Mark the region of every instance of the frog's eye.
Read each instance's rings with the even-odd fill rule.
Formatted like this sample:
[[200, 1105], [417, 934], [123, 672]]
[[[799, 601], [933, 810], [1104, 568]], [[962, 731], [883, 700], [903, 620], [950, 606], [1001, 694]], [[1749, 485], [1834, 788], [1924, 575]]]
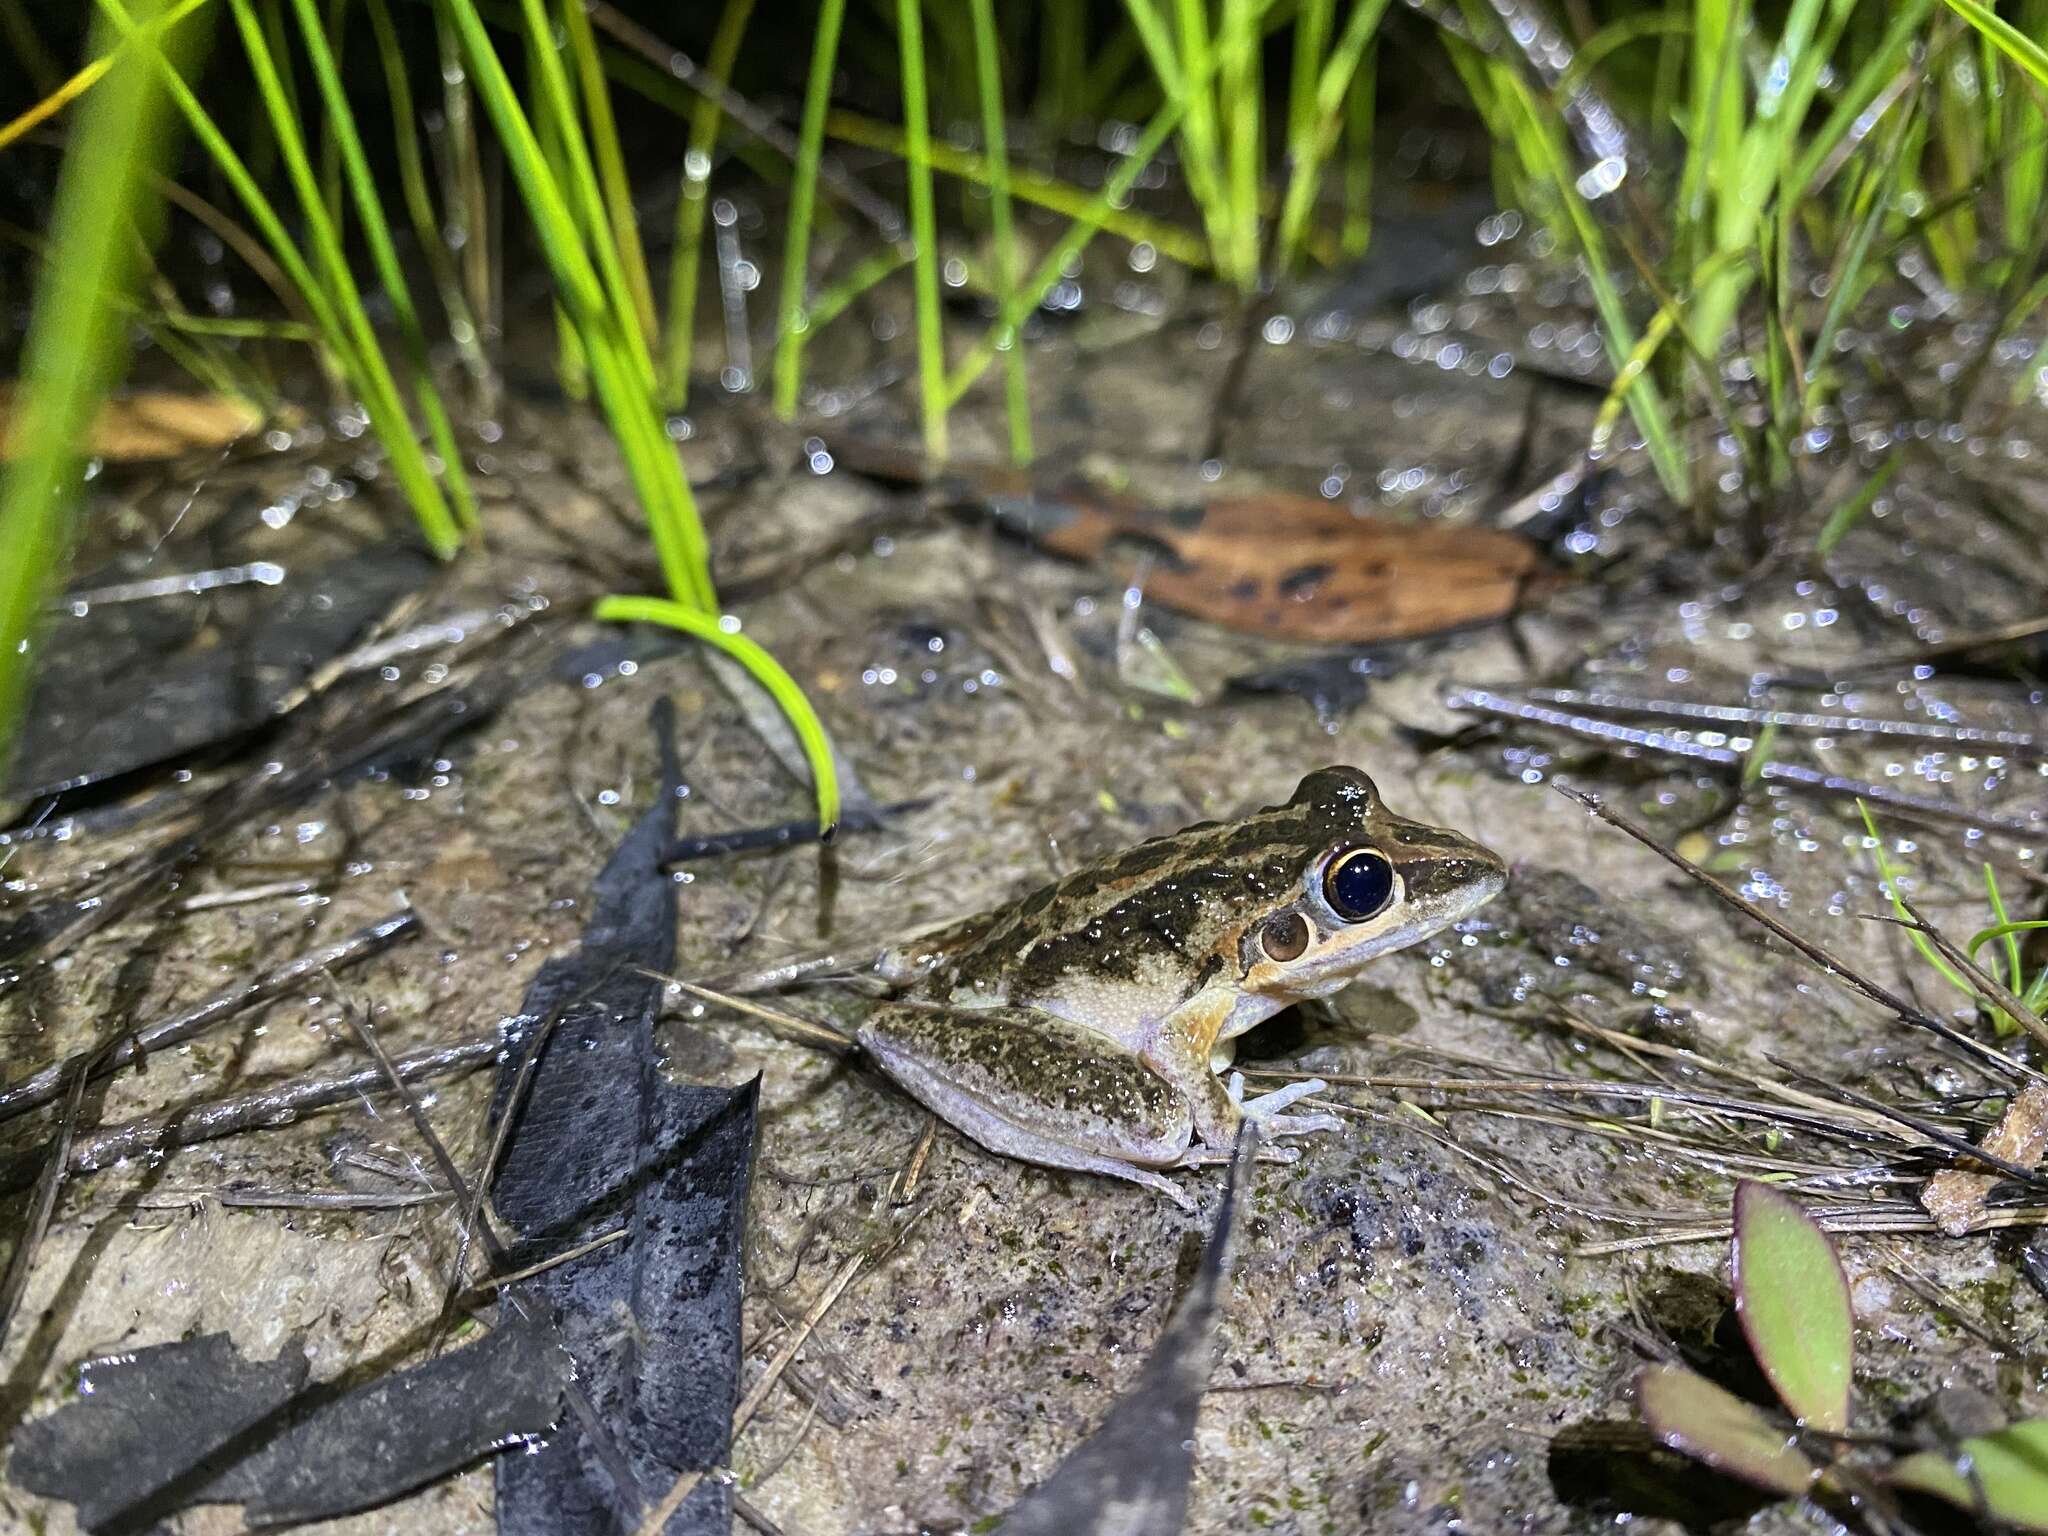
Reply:
[[1310, 927], [1306, 919], [1297, 911], [1277, 915], [1266, 922], [1261, 933], [1261, 944], [1268, 957], [1275, 961], [1286, 962], [1299, 958], [1308, 946], [1311, 935]]
[[1360, 922], [1379, 915], [1389, 904], [1395, 891], [1395, 875], [1390, 861], [1375, 848], [1350, 849], [1331, 862], [1323, 876], [1323, 893], [1331, 909], [1346, 922]]

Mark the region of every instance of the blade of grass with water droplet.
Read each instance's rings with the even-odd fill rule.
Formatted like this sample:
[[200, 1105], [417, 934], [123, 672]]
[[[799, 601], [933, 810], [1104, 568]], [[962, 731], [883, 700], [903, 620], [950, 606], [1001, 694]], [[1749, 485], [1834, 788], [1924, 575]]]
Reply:
[[612, 596], [599, 600], [593, 616], [607, 622], [660, 624], [683, 632], [732, 656], [769, 692], [794, 729], [813, 775], [821, 828], [827, 836], [837, 824], [840, 812], [840, 792], [829, 741], [822, 722], [797, 684], [764, 648], [735, 629], [724, 629], [721, 620], [672, 601], [644, 597]]
[[824, 131], [846, 0], [822, 0], [814, 32], [786, 227], [783, 274], [778, 303], [781, 322], [777, 333], [773, 383], [773, 408], [780, 418], [791, 421], [796, 413], [801, 383], [801, 358], [808, 322], [806, 313], [809, 245]]

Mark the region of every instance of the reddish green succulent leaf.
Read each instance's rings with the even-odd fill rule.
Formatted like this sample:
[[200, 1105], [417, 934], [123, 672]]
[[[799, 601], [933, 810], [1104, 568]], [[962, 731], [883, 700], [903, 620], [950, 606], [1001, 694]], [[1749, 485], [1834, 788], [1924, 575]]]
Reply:
[[1735, 1191], [1733, 1262], [1737, 1312], [1751, 1348], [1766, 1377], [1785, 1405], [1801, 1422], [1826, 1432], [1843, 1433], [1849, 1428], [1854, 1322], [1847, 1279], [1829, 1239], [1790, 1195], [1768, 1185], [1743, 1180]]
[[1796, 1447], [1791, 1436], [1752, 1405], [1684, 1367], [1661, 1365], [1644, 1368], [1637, 1385], [1639, 1410], [1645, 1424], [1663, 1444], [1691, 1456], [1715, 1470], [1789, 1497], [1805, 1494], [1819, 1475], [1819, 1469]]
[[1917, 1453], [1894, 1464], [1887, 1476], [1894, 1485], [1934, 1495], [1974, 1512], [1985, 1512], [1997, 1520], [2030, 1531], [2048, 1531], [2048, 1419], [2029, 1419], [1987, 1436], [1965, 1438], [1954, 1455], [1933, 1451]]

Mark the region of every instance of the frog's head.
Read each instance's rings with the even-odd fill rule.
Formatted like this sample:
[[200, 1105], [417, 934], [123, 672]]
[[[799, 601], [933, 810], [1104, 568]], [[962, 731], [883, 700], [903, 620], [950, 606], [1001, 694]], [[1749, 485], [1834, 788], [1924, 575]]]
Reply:
[[1499, 855], [1454, 831], [1394, 815], [1386, 809], [1371, 779], [1357, 769], [1332, 766], [1306, 776], [1286, 807], [1305, 821], [1309, 856], [1291, 898], [1250, 926], [1241, 937], [1240, 957], [1243, 989], [1286, 1001], [1330, 995], [1346, 984], [1371, 960], [1429, 937], [1470, 915], [1504, 888], [1508, 870]]

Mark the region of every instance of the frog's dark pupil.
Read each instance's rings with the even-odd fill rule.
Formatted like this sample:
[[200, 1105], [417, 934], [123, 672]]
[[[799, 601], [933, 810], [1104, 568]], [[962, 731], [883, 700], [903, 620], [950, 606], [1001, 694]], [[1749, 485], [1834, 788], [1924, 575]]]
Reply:
[[1375, 849], [1360, 849], [1340, 856], [1330, 867], [1324, 881], [1325, 894], [1333, 911], [1348, 921], [1362, 921], [1376, 915], [1385, 908], [1393, 895], [1394, 877], [1390, 862]]

